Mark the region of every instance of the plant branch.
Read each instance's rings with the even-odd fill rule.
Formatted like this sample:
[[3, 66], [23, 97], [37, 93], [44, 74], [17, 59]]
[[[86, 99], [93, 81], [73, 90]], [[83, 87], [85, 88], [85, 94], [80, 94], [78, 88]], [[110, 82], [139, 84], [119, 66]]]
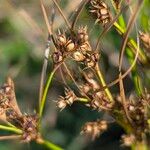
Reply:
[[[106, 84], [104, 78], [102, 74], [99, 66], [97, 65], [99, 64], [96, 64], [95, 69], [96, 72], [102, 85], [102, 86], [106, 86]], [[107, 87], [105, 90], [105, 91], [110, 101], [113, 101], [113, 97], [112, 97], [111, 93]]]
[[1, 125], [0, 124], [0, 129], [3, 130], [7, 131], [11, 131], [18, 134], [22, 134], [22, 130], [18, 129], [19, 128], [12, 127]]
[[42, 117], [45, 104], [48, 91], [48, 90], [50, 86], [54, 75], [56, 71], [59, 67], [61, 64], [58, 64], [51, 72], [47, 81], [46, 84], [43, 94], [43, 96], [41, 102], [39, 104], [39, 115], [41, 121], [41, 117]]
[[40, 139], [40, 141], [37, 140], [36, 142], [39, 144], [46, 146], [48, 149], [53, 150], [62, 150], [64, 149], [56, 145], [51, 142], [46, 140]]

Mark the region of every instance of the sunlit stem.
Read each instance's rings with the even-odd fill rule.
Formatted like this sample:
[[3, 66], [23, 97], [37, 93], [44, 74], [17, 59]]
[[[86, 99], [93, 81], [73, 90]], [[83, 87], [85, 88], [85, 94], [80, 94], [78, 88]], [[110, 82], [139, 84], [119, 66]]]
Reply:
[[22, 130], [19, 129], [14, 127], [10, 127], [2, 125], [0, 125], [0, 129], [2, 130], [9, 131], [19, 134], [22, 134]]
[[[107, 86], [105, 82], [104, 78], [98, 65], [97, 63], [95, 69], [101, 83], [103, 87]], [[107, 87], [105, 90], [105, 91], [110, 101], [114, 101], [111, 93]]]
[[84, 98], [78, 97], [77, 100], [78, 101], [87, 103], [88, 102], [90, 101], [86, 98]]
[[59, 67], [61, 65], [57, 65], [51, 72], [46, 83], [46, 84], [43, 94], [42, 98], [39, 104], [39, 116], [41, 120], [41, 116], [42, 117], [45, 104], [48, 92], [50, 86], [52, 82], [53, 77], [56, 71]]
[[40, 141], [37, 141], [37, 143], [43, 145], [49, 149], [52, 150], [63, 150], [63, 148], [59, 147], [60, 146], [56, 145], [49, 141], [41, 139]]

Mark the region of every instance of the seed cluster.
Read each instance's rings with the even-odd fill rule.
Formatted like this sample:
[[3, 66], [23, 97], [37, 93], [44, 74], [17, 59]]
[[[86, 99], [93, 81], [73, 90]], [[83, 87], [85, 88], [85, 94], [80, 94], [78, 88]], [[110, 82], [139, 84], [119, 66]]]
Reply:
[[83, 91], [88, 95], [90, 96], [92, 100], [87, 104], [85, 105], [89, 107], [90, 107], [95, 110], [101, 111], [102, 110], [107, 110], [105, 111], [109, 110], [110, 111], [113, 107], [114, 103], [110, 101], [108, 97], [105, 92], [106, 91], [102, 91], [100, 85], [94, 77], [95, 76], [91, 73], [86, 73], [88, 72], [84, 73], [85, 82], [84, 84], [80, 86]]
[[121, 145], [126, 146], [128, 146], [126, 147], [130, 146], [135, 143], [136, 139], [134, 135], [132, 134], [128, 134], [130, 135], [122, 135], [121, 139], [122, 138], [121, 140], [123, 144]]
[[91, 4], [90, 7], [90, 11], [96, 18], [96, 19], [95, 23], [99, 23], [102, 24], [103, 28], [104, 27], [112, 20], [112, 17], [110, 13], [109, 8], [105, 2], [101, 0], [91, 0], [90, 3]]
[[65, 96], [63, 97], [64, 96], [60, 96], [57, 102], [57, 107], [61, 109], [59, 110], [63, 110], [67, 105], [72, 105], [75, 100], [76, 102], [77, 98], [77, 97], [71, 89], [67, 89], [66, 87], [65, 92]]
[[72, 34], [65, 33], [61, 33], [60, 30], [58, 34], [56, 37], [56, 50], [52, 55], [53, 60], [54, 64], [57, 64], [61, 62], [66, 58], [67, 58], [71, 57], [74, 61], [79, 62], [80, 62], [84, 63], [86, 67], [94, 67], [99, 58], [99, 54], [95, 52], [96, 53], [92, 52], [92, 50], [91, 46], [89, 42], [89, 39], [87, 31], [87, 27], [85, 26], [86, 27], [80, 26], [77, 31]]
[[106, 121], [104, 120], [98, 120], [95, 122], [87, 122], [82, 128], [81, 134], [85, 134], [91, 136], [93, 140], [105, 131], [107, 130], [108, 126]]
[[6, 83], [2, 86], [1, 85], [0, 92], [0, 114], [1, 118], [0, 119], [5, 120], [6, 118], [6, 113], [8, 113], [8, 112], [13, 110], [19, 115], [21, 114], [20, 110], [16, 101], [16, 98], [14, 90], [14, 86], [13, 81], [9, 78], [8, 78]]
[[[149, 132], [149, 128], [148, 121], [150, 117], [148, 114], [149, 114], [150, 110], [150, 95], [149, 93], [145, 93], [143, 96], [138, 98], [132, 97], [132, 100], [131, 98], [126, 101], [126, 105], [128, 114], [131, 120], [132, 125], [132, 127], [133, 125], [135, 130], [134, 135], [139, 142], [140, 140], [141, 142], [142, 138], [143, 133], [147, 133]], [[121, 111], [122, 113], [123, 109], [121, 105], [117, 108], [115, 109], [120, 109], [120, 113]], [[120, 99], [119, 102], [121, 102]]]
[[12, 124], [17, 128], [21, 129], [23, 133], [22, 134], [22, 140], [26, 142], [30, 142], [32, 140], [36, 140], [40, 137], [38, 131], [37, 127], [38, 123], [38, 119], [37, 115], [32, 115], [22, 114], [17, 103], [15, 95], [13, 80], [12, 82], [11, 78], [8, 78], [6, 83], [0, 88], [0, 119], [6, 122], [6, 121]]
[[95, 110], [102, 111], [100, 110], [111, 111], [114, 105], [114, 103], [109, 100], [105, 92], [103, 91], [99, 91], [95, 93], [94, 93], [92, 97], [93, 97], [92, 101], [88, 104], [86, 105], [89, 107], [93, 108]]

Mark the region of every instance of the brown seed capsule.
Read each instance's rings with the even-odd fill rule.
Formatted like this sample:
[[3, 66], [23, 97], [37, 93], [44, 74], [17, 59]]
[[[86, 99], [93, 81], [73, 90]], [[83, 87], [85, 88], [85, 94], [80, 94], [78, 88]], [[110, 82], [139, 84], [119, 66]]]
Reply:
[[58, 43], [61, 45], [65, 45], [67, 41], [66, 38], [66, 36], [62, 34], [61, 34], [57, 36]]
[[86, 54], [87, 52], [92, 50], [90, 45], [88, 41], [84, 42], [79, 48], [81, 50], [83, 54]]
[[52, 56], [53, 61], [55, 64], [60, 63], [63, 59], [62, 53], [59, 51], [58, 52], [54, 52]]
[[64, 96], [60, 96], [57, 102], [57, 107], [61, 109], [62, 110], [68, 105], [72, 105], [75, 100], [76, 102], [76, 98], [77, 98], [75, 94], [72, 90], [66, 88], [65, 91], [65, 96], [63, 97]]
[[84, 54], [79, 51], [77, 51], [73, 53], [73, 56], [74, 60], [78, 62], [83, 61], [85, 60], [85, 56], [83, 55]]
[[72, 51], [73, 51], [75, 47], [75, 45], [72, 40], [69, 40], [67, 41], [65, 47], [66, 45], [66, 51], [69, 51], [67, 52]]
[[106, 130], [107, 130], [108, 126], [107, 128], [107, 122], [103, 120], [101, 120], [103, 121], [99, 120], [95, 122], [87, 122], [82, 128], [81, 134], [86, 134], [91, 135], [93, 140], [97, 137], [103, 132]]
[[86, 25], [85, 27], [81, 26], [80, 28], [79, 26], [78, 33], [78, 38], [80, 43], [84, 43], [84, 42], [88, 41], [87, 27]]
[[57, 101], [57, 107], [61, 110], [63, 110], [67, 105], [67, 104], [65, 100], [61, 98], [61, 99]]
[[99, 54], [97, 53], [92, 53], [94, 54], [89, 54], [89, 55], [85, 62], [85, 65], [90, 68], [95, 67], [95, 66], [99, 59]]

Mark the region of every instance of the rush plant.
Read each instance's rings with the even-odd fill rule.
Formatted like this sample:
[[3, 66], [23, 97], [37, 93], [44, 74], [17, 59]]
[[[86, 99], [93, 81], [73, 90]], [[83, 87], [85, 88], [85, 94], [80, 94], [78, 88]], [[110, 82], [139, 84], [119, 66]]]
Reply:
[[[121, 141], [122, 145], [130, 147], [134, 150], [149, 150], [149, 145], [148, 144], [150, 128], [150, 93], [148, 87], [144, 83], [143, 79], [138, 73], [138, 69], [140, 65], [145, 66], [150, 66], [149, 56], [150, 50], [150, 35], [138, 29], [137, 19], [143, 3], [143, 0], [132, 1], [122, 0], [111, 0], [111, 7], [109, 1], [99, 0], [82, 0], [76, 12], [71, 17], [71, 19], [66, 18], [57, 0], [52, 0], [54, 5], [50, 6], [54, 12], [50, 17], [45, 8], [43, 0], [40, 1], [41, 8], [47, 28], [48, 35], [48, 43], [45, 52], [45, 57], [41, 75], [39, 101], [39, 107], [35, 114], [23, 114], [19, 108], [15, 95], [14, 83], [10, 77], [7, 80], [0, 88], [0, 118], [4, 124], [0, 124], [0, 129], [10, 131], [14, 133], [13, 135], [5, 136], [1, 136], [0, 139], [10, 139], [15, 138], [25, 142], [35, 141], [39, 144], [47, 146], [47, 148], [55, 150], [61, 150], [62, 148], [44, 139], [41, 132], [42, 125], [41, 123], [49, 89], [56, 74], [59, 69], [62, 71], [62, 77], [64, 84], [64, 96], [58, 96], [58, 100], [54, 102], [61, 111], [67, 107], [72, 105], [77, 102], [81, 103], [92, 110], [106, 113], [113, 118], [113, 120], [123, 128], [126, 134], [122, 135]], [[110, 33], [113, 28], [120, 37], [121, 41], [119, 50], [118, 69], [118, 74], [115, 80], [108, 83], [105, 80], [105, 73], [102, 72], [101, 64], [102, 60], [102, 51], [106, 48], [103, 44], [103, 38]], [[112, 122], [106, 119], [97, 118], [94, 122], [87, 122], [81, 129], [81, 134], [89, 135], [93, 140], [99, 136], [108, 129], [108, 127]], [[87, 25], [78, 24], [80, 21], [80, 16], [84, 10], [86, 11], [90, 21], [90, 19], [95, 21], [95, 26], [100, 26], [102, 30], [96, 40], [96, 43], [90, 36], [91, 31]], [[130, 96], [126, 95], [126, 90], [124, 86], [124, 79], [129, 75], [134, 85], [134, 91], [131, 91]], [[64, 19], [65, 25], [55, 31], [54, 26], [55, 11], [59, 12], [60, 16]], [[125, 59], [126, 57], [130, 65], [125, 72], [122, 68]], [[112, 92], [109, 88], [115, 85], [118, 86], [119, 91], [117, 94]], [[50, 71], [47, 68], [49, 61], [53, 64]], [[124, 16], [128, 10], [129, 15], [127, 20]], [[136, 40], [131, 34], [132, 30], [136, 36]], [[147, 71], [150, 67], [145, 67], [143, 71]], [[69, 81], [73, 84], [74, 88], [70, 87]]]

